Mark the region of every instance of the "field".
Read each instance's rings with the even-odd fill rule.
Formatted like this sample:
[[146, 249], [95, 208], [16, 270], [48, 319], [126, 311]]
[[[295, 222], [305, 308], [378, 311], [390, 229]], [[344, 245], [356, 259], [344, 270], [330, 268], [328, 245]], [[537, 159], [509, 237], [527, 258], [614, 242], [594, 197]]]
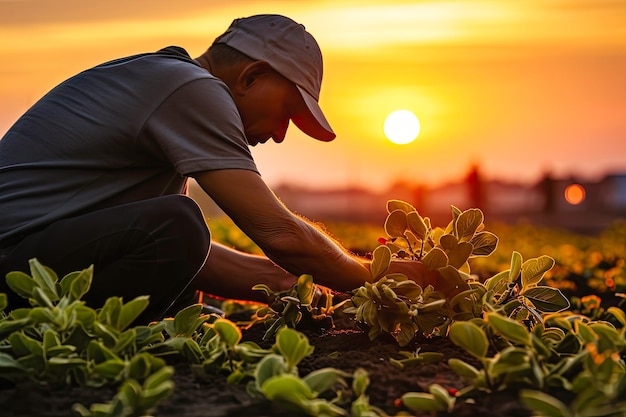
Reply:
[[[271, 304], [273, 316], [247, 328], [228, 327], [268, 314], [266, 307], [209, 298], [205, 300], [226, 311], [229, 321], [188, 317], [177, 317], [161, 327], [168, 348], [153, 348], [135, 332], [134, 353], [143, 351], [165, 359], [168, 367], [146, 358], [154, 372], [171, 370], [175, 373], [147, 387], [145, 362], [134, 391], [135, 399], [118, 395], [118, 407], [87, 410], [92, 403], [110, 403], [121, 383], [133, 377], [132, 355], [119, 346], [124, 330], [110, 331], [116, 341], [105, 351], [109, 362], [118, 364], [105, 372], [102, 360], [98, 369], [102, 385], [90, 388], [74, 373], [63, 374], [62, 380], [44, 377], [19, 378], [7, 358], [17, 342], [4, 332], [1, 344], [3, 385], [0, 389], [0, 416], [69, 416], [75, 402], [85, 405], [81, 415], [158, 416], [284, 416], [317, 415], [383, 416], [387, 415], [444, 416], [494, 415], [503, 416], [626, 416], [624, 308], [622, 293], [626, 292], [626, 223], [618, 223], [596, 236], [585, 236], [529, 225], [486, 224], [486, 229], [499, 237], [498, 248], [487, 257], [470, 257], [472, 278], [497, 292], [500, 285], [493, 277], [512, 268], [514, 251], [525, 261], [548, 256], [554, 259], [554, 266], [539, 274], [542, 286], [527, 274], [524, 285], [534, 288], [557, 288], [570, 302], [569, 308], [559, 312], [550, 310], [557, 299], [534, 297], [535, 305], [515, 304], [514, 313], [503, 304], [480, 301], [484, 311], [469, 322], [461, 319], [470, 312], [458, 306], [453, 324], [440, 322], [431, 332], [425, 321], [417, 322], [419, 328], [409, 340], [384, 329], [372, 338], [371, 325], [356, 321], [353, 314], [338, 308], [331, 317], [322, 304], [304, 303], [302, 290], [289, 295], [312, 308], [300, 310], [301, 316], [292, 322], [299, 332], [274, 334], [263, 339], [270, 325], [280, 318], [289, 323], [290, 317], [285, 304]], [[370, 257], [387, 233], [384, 227], [348, 224], [328, 224], [327, 231], [354, 253]], [[250, 252], [259, 250], [227, 220], [209, 221], [214, 239]], [[442, 303], [433, 298], [416, 307], [423, 318]], [[328, 292], [323, 295], [337, 304], [352, 295]], [[265, 381], [273, 380], [278, 389], [259, 382], [263, 374], [261, 368], [272, 374]], [[42, 336], [42, 346], [53, 345], [60, 352], [64, 341], [47, 342]], [[69, 361], [73, 354], [65, 353], [59, 357]], [[495, 314], [499, 307], [509, 315]], [[499, 298], [507, 294], [504, 285]], [[535, 322], [540, 312], [542, 324]], [[257, 358], [271, 356], [272, 361]], [[400, 295], [401, 289], [390, 285]], [[325, 371], [319, 378], [311, 376]]]

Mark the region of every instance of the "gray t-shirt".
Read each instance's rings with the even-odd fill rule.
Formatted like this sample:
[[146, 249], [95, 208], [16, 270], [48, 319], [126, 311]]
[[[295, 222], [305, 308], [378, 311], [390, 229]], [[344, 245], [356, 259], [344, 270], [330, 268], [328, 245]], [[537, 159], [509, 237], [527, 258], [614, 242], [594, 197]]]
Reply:
[[78, 74], [53, 89], [26, 112], [10, 129], [0, 141], [0, 243], [40, 228], [57, 220], [104, 208], [163, 195], [184, 192], [186, 177], [195, 172], [224, 169], [243, 169], [258, 172], [244, 135], [242, 122], [227, 86], [200, 66], [181, 48], [169, 47], [154, 53], [139, 55], [108, 62]]

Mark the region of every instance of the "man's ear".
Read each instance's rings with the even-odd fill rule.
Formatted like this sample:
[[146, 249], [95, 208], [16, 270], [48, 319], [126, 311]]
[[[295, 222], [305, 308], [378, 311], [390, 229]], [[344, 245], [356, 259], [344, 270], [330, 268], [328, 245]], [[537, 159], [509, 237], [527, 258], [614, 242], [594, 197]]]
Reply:
[[237, 79], [236, 84], [237, 90], [239, 93], [243, 93], [251, 87], [261, 78], [269, 74], [272, 70], [271, 66], [267, 62], [263, 61], [256, 61], [245, 66], [240, 73]]

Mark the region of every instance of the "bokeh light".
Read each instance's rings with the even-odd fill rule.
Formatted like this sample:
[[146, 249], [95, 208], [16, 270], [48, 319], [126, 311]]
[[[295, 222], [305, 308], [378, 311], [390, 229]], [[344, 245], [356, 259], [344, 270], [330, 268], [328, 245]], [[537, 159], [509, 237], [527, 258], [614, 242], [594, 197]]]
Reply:
[[585, 200], [586, 194], [584, 187], [579, 184], [571, 184], [565, 189], [564, 196], [567, 202], [572, 205], [576, 205], [580, 204]]

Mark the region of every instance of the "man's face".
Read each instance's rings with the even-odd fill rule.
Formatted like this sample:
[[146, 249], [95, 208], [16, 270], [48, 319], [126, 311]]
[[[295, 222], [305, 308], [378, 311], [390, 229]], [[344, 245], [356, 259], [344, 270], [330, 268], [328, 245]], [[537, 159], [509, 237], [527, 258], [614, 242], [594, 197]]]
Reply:
[[290, 119], [301, 116], [308, 110], [299, 92], [294, 84], [273, 70], [271, 70], [254, 78], [245, 89], [245, 94], [235, 96], [236, 103], [243, 121], [244, 129], [248, 142], [252, 146], [260, 143], [264, 143], [271, 138], [278, 144], [284, 140]]

